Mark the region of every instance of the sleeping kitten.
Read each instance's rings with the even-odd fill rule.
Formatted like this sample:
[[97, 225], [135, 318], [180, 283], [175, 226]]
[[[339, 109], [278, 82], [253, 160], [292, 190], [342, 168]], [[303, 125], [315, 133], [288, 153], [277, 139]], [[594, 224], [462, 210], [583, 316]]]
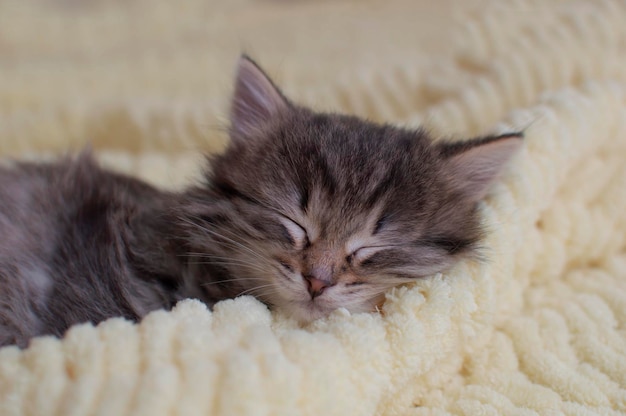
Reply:
[[482, 233], [477, 205], [501, 170], [521, 144], [521, 134], [486, 137], [462, 143], [433, 142], [423, 130], [413, 131], [369, 122], [351, 116], [317, 113], [291, 103], [253, 61], [244, 56], [240, 59], [231, 114], [231, 142], [224, 153], [213, 157], [203, 183], [179, 193], [162, 192], [136, 179], [100, 169], [87, 153], [50, 164], [19, 163], [0, 170], [0, 343], [25, 346], [31, 337], [44, 334], [62, 335], [69, 326], [81, 322], [98, 322], [117, 315], [136, 321], [152, 310], [172, 307], [180, 298], [195, 297], [210, 305], [222, 299], [248, 294], [304, 322], [324, 316], [340, 306], [355, 312], [372, 311], [389, 288], [442, 271], [474, 252]]

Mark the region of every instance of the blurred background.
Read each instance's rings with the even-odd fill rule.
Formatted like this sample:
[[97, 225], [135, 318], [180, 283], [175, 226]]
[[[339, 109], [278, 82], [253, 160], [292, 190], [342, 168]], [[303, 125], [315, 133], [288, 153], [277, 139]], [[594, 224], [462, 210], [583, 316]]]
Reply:
[[223, 129], [227, 123], [228, 102], [236, 60], [241, 51], [248, 53], [264, 67], [289, 96], [302, 103], [322, 110], [341, 110], [376, 119], [404, 120], [428, 97], [426, 92], [416, 93], [410, 107], [398, 102], [394, 115], [377, 111], [375, 102], [353, 86], [356, 81], [366, 84], [385, 82], [378, 74], [411, 66], [411, 70], [402, 72], [399, 82], [413, 86], [420, 84], [418, 78], [437, 76], [454, 57], [464, 20], [481, 12], [482, 0], [337, 0], [333, 1], [281, 0], [0, 0], [0, 153], [4, 156], [17, 156], [34, 152], [55, 152], [83, 147], [88, 142], [96, 149], [121, 150], [125, 152], [172, 151], [174, 141], [179, 149], [218, 150], [224, 143]]

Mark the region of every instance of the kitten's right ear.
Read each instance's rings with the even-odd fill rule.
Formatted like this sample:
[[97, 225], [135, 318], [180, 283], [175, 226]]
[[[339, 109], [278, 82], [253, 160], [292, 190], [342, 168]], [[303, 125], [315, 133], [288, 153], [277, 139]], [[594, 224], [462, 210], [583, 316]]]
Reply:
[[478, 201], [485, 196], [491, 184], [499, 175], [506, 164], [523, 144], [523, 133], [512, 133], [497, 136], [491, 136], [458, 143], [446, 143], [440, 144], [440, 149], [444, 158], [449, 177], [450, 183], [469, 200]]
[[234, 139], [246, 139], [252, 137], [266, 126], [269, 120], [280, 116], [289, 109], [290, 104], [271, 80], [255, 62], [246, 55], [242, 55], [239, 60], [237, 71], [234, 94], [231, 106], [231, 127]]

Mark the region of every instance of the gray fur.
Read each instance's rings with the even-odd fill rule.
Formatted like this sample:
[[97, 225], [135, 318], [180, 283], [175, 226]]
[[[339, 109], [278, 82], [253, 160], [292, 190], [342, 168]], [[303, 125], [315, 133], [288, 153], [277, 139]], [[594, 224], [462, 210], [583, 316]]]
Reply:
[[343, 306], [355, 312], [373, 310], [388, 288], [439, 272], [474, 252], [482, 234], [477, 205], [521, 141], [518, 134], [477, 139], [462, 144], [434, 143], [423, 130], [413, 131], [368, 122], [351, 116], [317, 113], [289, 102], [252, 60], [241, 57], [231, 112], [231, 143], [223, 154], [212, 157], [203, 183], [178, 193], [162, 192], [138, 180], [101, 169], [87, 153], [50, 164], [18, 164], [0, 171], [0, 345], [26, 345], [31, 337], [44, 334], [62, 336], [67, 327], [80, 322], [99, 322], [115, 315], [138, 321], [150, 310], [172, 307], [178, 300], [191, 296], [210, 304], [247, 293], [301, 321], [310, 321]]

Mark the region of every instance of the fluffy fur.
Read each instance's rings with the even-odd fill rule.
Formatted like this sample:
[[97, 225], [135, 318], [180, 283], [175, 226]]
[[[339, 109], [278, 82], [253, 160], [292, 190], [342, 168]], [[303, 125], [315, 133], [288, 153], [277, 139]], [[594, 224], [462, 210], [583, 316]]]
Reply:
[[253, 61], [243, 56], [239, 63], [231, 116], [231, 143], [223, 154], [213, 157], [203, 183], [179, 193], [161, 192], [137, 180], [100, 169], [87, 154], [51, 164], [20, 164], [0, 171], [0, 231], [5, 237], [0, 248], [0, 345], [15, 343], [24, 346], [31, 337], [42, 334], [60, 335], [75, 322], [98, 322], [115, 315], [137, 320], [153, 309], [169, 308], [178, 300], [192, 296], [210, 305], [220, 300], [248, 293], [303, 322], [322, 317], [341, 306], [353, 311], [374, 310], [388, 288], [444, 270], [460, 258], [473, 252], [482, 234], [477, 205], [521, 142], [519, 134], [481, 138], [459, 144], [432, 141], [423, 130], [411, 131], [336, 114], [321, 114], [290, 103]]

